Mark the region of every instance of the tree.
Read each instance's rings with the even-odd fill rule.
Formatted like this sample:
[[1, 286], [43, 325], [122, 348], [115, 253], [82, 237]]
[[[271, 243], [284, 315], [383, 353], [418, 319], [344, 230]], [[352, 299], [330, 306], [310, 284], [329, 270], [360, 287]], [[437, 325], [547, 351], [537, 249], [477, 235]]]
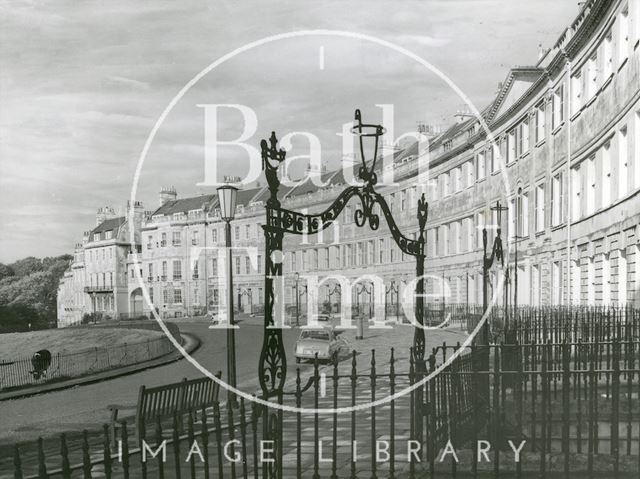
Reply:
[[[13, 325], [18, 329], [14, 331], [28, 331], [28, 323], [37, 324], [45, 324], [50, 323], [55, 326], [55, 322], [57, 315], [57, 292], [60, 280], [73, 257], [69, 255], [64, 255], [57, 257], [49, 257], [42, 260], [32, 257], [25, 258], [5, 267], [15, 274], [2, 277], [0, 273], [0, 306], [10, 307], [2, 312], [8, 317], [6, 321], [0, 316], [0, 322], [6, 325]], [[27, 322], [17, 327], [16, 322]], [[28, 309], [20, 309], [20, 306], [28, 306]]]
[[17, 332], [22, 332], [47, 328], [48, 324], [47, 320], [39, 315], [36, 309], [30, 306], [22, 304], [0, 306], [0, 333]]
[[45, 257], [42, 261], [42, 268], [50, 271], [53, 271], [53, 269], [58, 268], [63, 264], [65, 269], [66, 269], [74, 256], [66, 254], [68, 255], [63, 255], [56, 257]]
[[14, 272], [16, 276], [20, 277], [24, 277], [36, 272], [43, 270], [43, 266], [41, 260], [37, 258], [33, 257], [28, 257], [17, 261], [10, 265]]
[[51, 313], [52, 305], [54, 312], [57, 293], [57, 289], [59, 278], [55, 278], [51, 272], [47, 271], [40, 271], [27, 276], [12, 285], [16, 295], [12, 300], [10, 304], [24, 304], [32, 306], [41, 314], [45, 315]]
[[9, 266], [2, 263], [0, 263], [0, 280], [1, 280], [7, 277], [14, 276], [15, 274], [14, 270]]

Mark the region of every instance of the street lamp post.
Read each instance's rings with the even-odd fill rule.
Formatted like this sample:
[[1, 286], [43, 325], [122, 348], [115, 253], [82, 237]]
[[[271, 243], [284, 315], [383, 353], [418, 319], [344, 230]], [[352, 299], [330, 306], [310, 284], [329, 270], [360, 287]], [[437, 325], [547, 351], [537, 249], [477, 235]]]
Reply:
[[[405, 275], [398, 283], [396, 289], [396, 314], [402, 324], [404, 320], [404, 312], [401, 313], [400, 300], [400, 291], [402, 290], [404, 295], [407, 284], [408, 279]], [[401, 289], [401, 284], [403, 285]]]
[[307, 284], [303, 285], [304, 290], [299, 293], [299, 273], [296, 272], [294, 275], [295, 283], [296, 308], [296, 326], [300, 325], [299, 321], [300, 315], [299, 306], [299, 302], [300, 298], [303, 294], [308, 296], [308, 289]]
[[[234, 312], [233, 289], [233, 271], [231, 241], [231, 222], [235, 216], [237, 193], [238, 189], [230, 184], [225, 184], [217, 189], [220, 208], [221, 219], [225, 222], [225, 241], [228, 272], [227, 284], [228, 302], [227, 306], [229, 326], [227, 329], [227, 371], [228, 383], [232, 388], [236, 389], [236, 369], [235, 346], [235, 329]], [[235, 404], [235, 398], [230, 390], [228, 393], [228, 400], [229, 404]]]
[[295, 291], [296, 313], [296, 326], [299, 326], [299, 278], [299, 274], [297, 271], [294, 275], [295, 283]]
[[401, 316], [400, 309], [400, 284], [396, 285], [396, 321], [402, 323], [403, 323], [403, 317]]
[[[385, 323], [387, 319], [387, 297], [393, 295], [391, 294], [396, 293], [396, 313], [397, 313], [398, 293], [398, 287], [395, 282], [395, 280], [391, 280], [390, 285], [385, 291]], [[397, 322], [399, 318], [397, 314], [396, 321]]]
[[[514, 315], [517, 308], [518, 304], [518, 244], [525, 237], [515, 234], [513, 238], [515, 249], [514, 265], [513, 278], [513, 298], [512, 309]], [[508, 285], [511, 286], [511, 279], [508, 275]], [[516, 219], [516, 233], [518, 230], [518, 224]], [[507, 266], [507, 272], [510, 270]], [[508, 327], [508, 323], [504, 326]]]
[[465, 301], [466, 305], [465, 310], [465, 314], [468, 315], [469, 309], [469, 276], [468, 269], [465, 273], [466, 277], [465, 294]]
[[[513, 313], [515, 316], [515, 312], [518, 305], [518, 244], [525, 237], [521, 235], [521, 230], [520, 215], [522, 211], [522, 188], [520, 187], [517, 192], [515, 218], [515, 230], [513, 235], [513, 239], [515, 248], [514, 266], [513, 277]], [[507, 319], [505, 327], [508, 331], [509, 323], [509, 317], [507, 314]]]
[[513, 302], [514, 308], [517, 307], [517, 300], [518, 278], [518, 243], [520, 238], [519, 212], [521, 211], [522, 201], [522, 188], [520, 187], [517, 192], [516, 204], [515, 221], [514, 242], [515, 242], [514, 283], [514, 298]]
[[207, 252], [208, 248], [207, 246], [208, 224], [207, 219], [209, 211], [207, 204], [203, 204], [202, 207], [204, 219], [203, 221], [204, 225], [204, 229], [203, 242], [204, 246], [203, 250], [204, 254], [204, 268], [203, 268], [205, 288], [204, 295], [205, 310], [204, 311], [205, 316], [207, 317], [209, 312], [208, 281], [208, 268], [207, 261], [208, 263]]
[[[497, 258], [503, 264], [503, 253], [501, 237], [501, 216], [502, 212], [508, 209], [500, 205], [500, 201], [496, 201], [496, 206], [489, 209], [497, 212], [498, 219], [497, 232], [491, 248], [491, 254], [487, 257], [487, 230], [485, 225], [482, 230], [483, 246], [483, 314], [486, 314], [488, 306], [488, 299], [487, 294], [489, 270]], [[489, 345], [489, 328], [488, 321], [484, 324], [481, 338], [484, 345]]]
[[[518, 243], [520, 238], [517, 234], [514, 236], [515, 246], [514, 271], [514, 275], [513, 298], [513, 309], [515, 315], [515, 308], [517, 308], [518, 298], [517, 293], [518, 295]], [[517, 232], [517, 227], [516, 230]]]
[[446, 297], [445, 286], [446, 282], [445, 277], [445, 272], [443, 269], [442, 276], [442, 310], [441, 323], [445, 321]]
[[371, 285], [371, 289], [367, 288], [365, 284], [362, 284], [358, 292], [358, 297], [363, 292], [367, 294], [369, 301], [369, 315], [370, 319], [373, 316], [372, 311], [372, 303], [373, 289], [373, 285]]
[[304, 290], [300, 291], [300, 295], [298, 296], [302, 297], [304, 295], [306, 300], [308, 301], [308, 287], [305, 283], [302, 287], [303, 289]]
[[505, 319], [506, 319], [505, 324], [508, 322], [509, 306], [509, 302], [508, 304], [509, 299], [511, 282], [511, 275], [508, 263], [504, 272], [505, 277], [504, 278], [504, 284], [503, 299]]
[[241, 296], [247, 296], [249, 301], [249, 314], [252, 315], [253, 311], [252, 290], [250, 289], [244, 289], [240, 292]]
[[328, 290], [328, 298], [330, 310], [329, 313], [331, 313], [332, 307], [331, 299], [333, 295], [337, 293], [341, 295], [341, 291], [339, 287], [339, 284], [336, 284], [333, 288]]

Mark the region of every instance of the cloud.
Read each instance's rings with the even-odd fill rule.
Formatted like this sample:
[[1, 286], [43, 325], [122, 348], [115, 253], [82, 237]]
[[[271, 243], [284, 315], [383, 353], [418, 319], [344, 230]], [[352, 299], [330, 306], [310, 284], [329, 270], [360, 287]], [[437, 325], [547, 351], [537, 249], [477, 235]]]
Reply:
[[[0, 262], [32, 254], [49, 255], [70, 252], [83, 231], [93, 225], [93, 210], [108, 203], [122, 207], [128, 198], [135, 166], [149, 131], [171, 98], [202, 68], [234, 49], [265, 36], [300, 29], [334, 29], [364, 33], [395, 42], [420, 54], [450, 76], [482, 108], [506, 73], [500, 66], [534, 62], [538, 43], [549, 44], [577, 12], [572, 2], [491, 0], [447, 2], [433, 0], [301, 2], [286, 0], [261, 8], [257, 0], [246, 2], [215, 2], [159, 0], [153, 2], [60, 0], [56, 2], [17, 1], [0, 7], [3, 20], [0, 32], [0, 223]], [[144, 168], [139, 190], [142, 201], [151, 209], [156, 205], [159, 186], [175, 180], [180, 196], [195, 193], [202, 178], [203, 118], [197, 103], [243, 103], [255, 109], [260, 119], [253, 142], [277, 129], [279, 135], [302, 129], [315, 132], [322, 139], [323, 153], [333, 167], [341, 156], [341, 140], [335, 134], [358, 106], [373, 120], [381, 114], [374, 104], [393, 103], [396, 108], [398, 132], [414, 127], [417, 120], [438, 121], [452, 114], [460, 102], [446, 86], [402, 57], [360, 42], [310, 37], [262, 47], [238, 57], [206, 77], [176, 107], [159, 131]], [[229, 138], [237, 135], [237, 121], [224, 117], [221, 132]], [[325, 45], [325, 70], [318, 71], [319, 45]], [[230, 153], [227, 164], [237, 157]]]
[[120, 83], [138, 88], [145, 90], [148, 90], [150, 87], [149, 83], [144, 82], [128, 78], [117, 76], [109, 76], [108, 79], [115, 82]]
[[421, 46], [436, 47], [441, 47], [448, 44], [450, 40], [443, 38], [435, 38], [430, 36], [424, 35], [403, 35], [405, 34], [394, 37], [394, 41], [401, 44], [407, 45], [411, 45], [416, 44]]

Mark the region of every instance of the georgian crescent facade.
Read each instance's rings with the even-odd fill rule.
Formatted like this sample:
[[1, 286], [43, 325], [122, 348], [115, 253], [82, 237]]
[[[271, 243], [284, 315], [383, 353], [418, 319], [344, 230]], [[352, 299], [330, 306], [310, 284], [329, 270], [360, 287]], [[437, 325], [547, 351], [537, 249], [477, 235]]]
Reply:
[[[492, 103], [482, 111], [482, 122], [475, 117], [460, 121], [429, 141], [429, 184], [418, 183], [418, 148], [415, 144], [395, 153], [392, 167], [395, 186], [380, 187], [403, 234], [413, 236], [417, 230], [416, 205], [419, 193], [425, 190], [429, 204], [426, 265], [428, 302], [482, 303], [482, 227], [487, 227], [490, 243], [498, 223], [498, 213], [489, 209], [498, 201], [507, 206], [501, 222], [512, 294], [520, 305], [571, 304], [640, 304], [640, 0], [616, 1], [592, 0], [584, 3], [576, 19], [532, 67], [512, 67]], [[224, 232], [215, 194], [181, 199], [173, 188], [162, 189], [158, 210], [145, 213], [135, 227], [141, 241], [133, 245], [119, 231], [130, 226], [124, 217], [118, 225], [117, 238], [93, 240], [90, 231], [78, 247], [72, 266], [62, 280], [58, 297], [60, 326], [80, 322], [81, 312], [106, 311], [113, 317], [150, 312], [134, 272], [131, 252], [138, 251], [142, 266], [140, 274], [159, 313], [165, 317], [202, 314], [208, 309], [216, 309], [224, 295]], [[328, 279], [316, 292], [305, 289], [304, 274], [327, 278], [345, 275], [353, 282], [367, 273], [381, 278], [389, 292], [393, 281], [402, 290], [415, 274], [415, 263], [400, 252], [383, 224], [377, 231], [355, 225], [353, 217], [357, 204], [352, 200], [335, 224], [318, 237], [284, 236], [285, 303], [295, 303], [294, 272], [301, 274], [298, 289], [303, 305], [310, 293], [324, 303], [336, 284]], [[238, 212], [232, 226], [235, 302], [244, 312], [259, 311], [263, 302], [264, 239], [261, 226], [265, 217], [266, 187], [243, 190], [238, 195]], [[342, 170], [320, 174], [324, 186], [319, 188], [310, 182], [280, 191], [283, 208], [313, 212], [325, 210], [346, 185]], [[352, 287], [352, 302], [366, 304], [374, 294], [370, 288]], [[113, 246], [117, 260], [95, 259], [94, 250]], [[494, 289], [505, 272], [495, 269], [489, 277]], [[108, 273], [115, 275], [112, 283], [106, 283]]]

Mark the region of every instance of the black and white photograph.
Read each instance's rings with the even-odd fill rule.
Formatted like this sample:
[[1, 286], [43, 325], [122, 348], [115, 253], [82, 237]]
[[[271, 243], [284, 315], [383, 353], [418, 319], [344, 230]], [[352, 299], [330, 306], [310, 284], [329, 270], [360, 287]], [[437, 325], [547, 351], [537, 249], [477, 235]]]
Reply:
[[222, 478], [637, 479], [640, 475], [640, 0], [402, 0], [242, 1], [6, 0], [0, 3], [0, 478]]

